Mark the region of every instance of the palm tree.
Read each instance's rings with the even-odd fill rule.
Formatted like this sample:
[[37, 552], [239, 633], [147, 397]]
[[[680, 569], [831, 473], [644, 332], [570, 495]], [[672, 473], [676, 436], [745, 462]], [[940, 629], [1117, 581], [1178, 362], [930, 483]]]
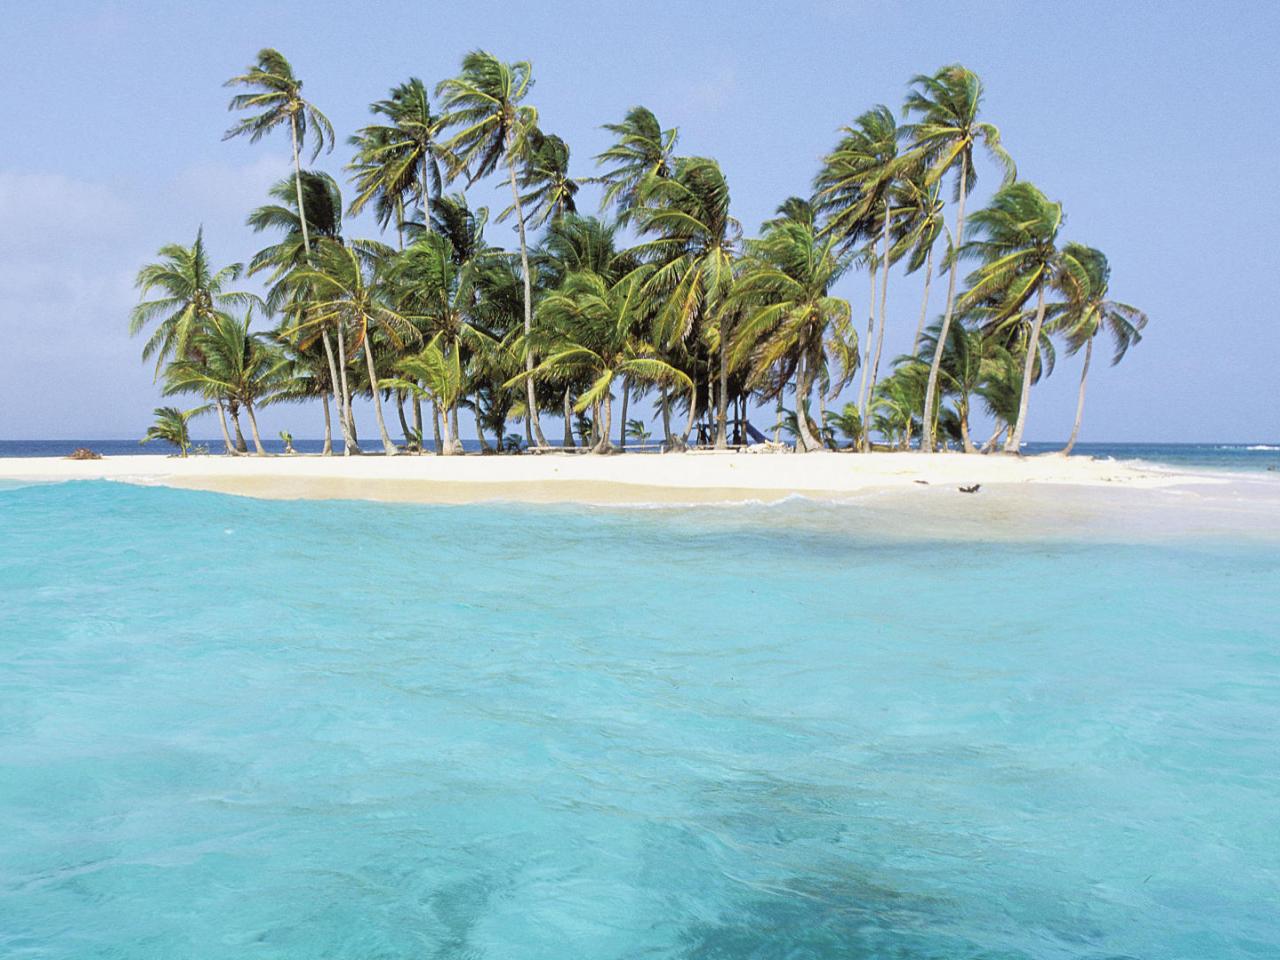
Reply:
[[[312, 161], [323, 149], [333, 150], [334, 131], [327, 117], [301, 95], [302, 81], [295, 76], [291, 65], [281, 53], [269, 47], [259, 51], [256, 63], [247, 68], [246, 72], [227, 81], [223, 86], [248, 88], [249, 92], [234, 95], [229, 102], [228, 109], [249, 112], [224, 133], [223, 140], [246, 134], [254, 144], [268, 133], [287, 122], [289, 126], [295, 177], [295, 192], [305, 259], [310, 263], [311, 245], [307, 215], [308, 207], [304, 199], [300, 153], [309, 133], [313, 132]], [[344, 454], [359, 453], [355, 443], [349, 396], [344, 389], [341, 416], [346, 442]], [[330, 383], [340, 383], [340, 377], [327, 329], [320, 327], [320, 333], [330, 371]], [[339, 352], [346, 356], [339, 329]]]
[[[342, 243], [343, 200], [339, 185], [329, 174], [318, 171], [303, 171], [300, 176], [278, 181], [267, 193], [277, 202], [260, 206], [250, 213], [246, 223], [257, 232], [271, 229], [284, 231], [281, 240], [258, 251], [250, 261], [249, 275], [269, 270], [267, 304], [270, 309], [279, 310], [289, 297], [305, 299], [306, 292], [291, 281], [291, 272], [307, 267], [310, 261], [310, 237], [319, 242]], [[345, 360], [340, 372], [330, 365], [329, 376], [324, 379], [339, 402], [339, 419], [344, 441], [344, 454], [359, 454], [348, 391], [338, 389], [346, 380]], [[326, 328], [311, 331], [310, 339], [322, 339], [326, 361], [334, 360]], [[331, 434], [327, 395], [324, 399], [326, 438]], [[299, 181], [305, 214], [297, 206]], [[347, 356], [339, 329], [339, 355]], [[296, 344], [304, 352], [310, 345], [309, 340]], [[331, 455], [331, 444], [326, 442], [324, 452]]]
[[831, 390], [832, 396], [844, 387], [857, 367], [857, 338], [848, 301], [830, 295], [830, 289], [850, 267], [850, 256], [839, 251], [840, 241], [830, 234], [821, 235], [806, 204], [793, 198], [780, 208], [784, 216], [767, 224], [761, 240], [748, 242], [746, 262], [734, 295], [744, 312], [732, 345], [733, 366], [749, 362], [748, 386], [764, 387], [766, 397], [779, 397], [786, 384], [795, 379], [797, 435], [805, 452], [823, 448], [810, 420], [812, 389], [826, 371], [828, 349], [838, 343], [853, 344], [852, 352], [834, 350], [842, 359], [843, 374]]
[[373, 334], [378, 331], [396, 348], [402, 348], [406, 339], [416, 338], [417, 332], [407, 320], [388, 305], [389, 283], [381, 268], [394, 252], [383, 245], [369, 241], [360, 241], [346, 246], [326, 242], [317, 248], [314, 268], [295, 271], [291, 276], [292, 282], [308, 292], [309, 299], [298, 300], [290, 309], [295, 318], [290, 334], [302, 333], [311, 328], [333, 326], [340, 330], [348, 327], [353, 332], [352, 351], [363, 348], [369, 384], [384, 451], [389, 457], [397, 452], [387, 432], [382, 410], [380, 389], [374, 359]]
[[[520, 201], [529, 211], [527, 224], [534, 228], [542, 227], [549, 220], [553, 222], [577, 212], [575, 198], [580, 185], [568, 175], [570, 149], [559, 136], [539, 134], [533, 138], [533, 145], [523, 164], [518, 183], [529, 191], [520, 196]], [[506, 220], [515, 210], [514, 204], [501, 211], [498, 221]]]
[[452, 414], [463, 394], [465, 387], [461, 345], [457, 340], [450, 347], [443, 331], [432, 337], [419, 353], [402, 359], [396, 368], [408, 376], [383, 380], [385, 386], [429, 398], [443, 411], [442, 421], [445, 433], [441, 452], [444, 456], [462, 452], [458, 440], [452, 431]]
[[601, 454], [610, 450], [612, 384], [620, 376], [627, 381], [660, 382], [692, 392], [694, 383], [684, 372], [657, 356], [655, 348], [641, 338], [647, 308], [642, 294], [647, 271], [637, 271], [611, 284], [597, 273], [583, 272], [570, 275], [559, 290], [548, 294], [540, 307], [540, 317], [546, 321], [541, 333], [548, 340], [545, 359], [527, 376], [544, 377], [575, 373], [587, 376], [592, 382], [573, 407], [578, 413], [599, 404], [598, 440], [593, 451]]
[[[257, 300], [251, 293], [224, 290], [226, 284], [241, 277], [244, 266], [238, 262], [217, 270], [212, 267], [205, 247], [201, 227], [191, 247], [168, 243], [158, 251], [159, 261], [144, 265], [136, 276], [135, 285], [143, 299], [133, 310], [130, 317], [130, 335], [136, 335], [150, 324], [155, 323], [155, 329], [143, 347], [143, 360], [156, 356], [158, 374], [164, 362], [188, 355], [192, 339], [232, 307], [247, 307]], [[152, 300], [144, 299], [154, 290], [163, 296]]]
[[670, 178], [649, 177], [640, 185], [631, 217], [641, 234], [655, 237], [637, 246], [636, 254], [659, 263], [647, 280], [646, 295], [659, 303], [655, 326], [656, 341], [668, 347], [688, 342], [695, 333], [718, 343], [719, 365], [715, 444], [718, 449], [727, 448], [727, 382], [729, 367], [730, 314], [726, 309], [733, 283], [736, 251], [742, 228], [730, 213], [729, 187], [717, 162], [704, 158], [681, 158]]
[[[908, 116], [915, 115], [917, 119], [901, 129], [910, 142], [913, 160], [921, 162], [926, 169], [925, 184], [937, 183], [951, 170], [956, 170], [956, 224], [953, 234], [957, 244], [964, 235], [966, 199], [976, 180], [973, 158], [974, 146], [980, 142], [992, 158], [1004, 167], [1006, 186], [1016, 178], [1016, 169], [1011, 158], [1003, 148], [998, 127], [978, 119], [983, 92], [982, 83], [976, 75], [957, 63], [942, 68], [931, 76], [918, 75], [910, 82], [913, 88], [907, 96], [904, 111]], [[955, 309], [958, 263], [953, 257], [949, 273], [947, 303], [926, 387], [926, 411], [933, 411], [942, 355]], [[934, 448], [933, 415], [926, 414], [920, 450], [931, 453]]]
[[[191, 358], [195, 338], [221, 317], [229, 317], [228, 308], [250, 306], [258, 300], [250, 293], [224, 290], [226, 284], [242, 276], [243, 268], [239, 262], [220, 269], [213, 269], [206, 252], [201, 227], [191, 247], [170, 243], [159, 250], [160, 261], [145, 265], [139, 270], [135, 283], [142, 299], [130, 315], [130, 334], [137, 335], [150, 323], [157, 325], [143, 348], [143, 358], [156, 357], [156, 377], [166, 361]], [[217, 407], [227, 454], [234, 454], [245, 451], [235, 404], [229, 408], [237, 439], [233, 444], [227, 425], [227, 411], [220, 400]], [[154, 300], [144, 299], [154, 291], [164, 294]]]
[[261, 456], [265, 454], [255, 415], [255, 403], [269, 402], [272, 394], [283, 385], [283, 375], [287, 362], [282, 353], [263, 337], [249, 332], [252, 314], [248, 312], [242, 322], [231, 317], [219, 317], [197, 337], [197, 359], [174, 361], [166, 371], [165, 395], [194, 391], [215, 400], [237, 403], [244, 408], [249, 420], [256, 453]]
[[268, 286], [267, 306], [274, 311], [281, 308], [291, 288], [285, 279], [290, 270], [307, 266], [309, 251], [303, 240], [304, 222], [309, 237], [342, 243], [343, 200], [340, 188], [332, 176], [321, 171], [303, 171], [301, 177], [305, 217], [297, 207], [296, 178], [290, 177], [279, 181], [269, 189], [268, 195], [275, 202], [256, 207], [245, 221], [257, 233], [272, 230], [284, 233], [280, 240], [258, 251], [249, 261], [248, 276], [268, 272], [265, 282]]
[[[867, 257], [875, 265], [871, 271], [872, 297], [858, 407], [865, 423], [868, 405], [874, 391], [883, 344], [889, 272], [893, 261], [891, 241], [896, 186], [904, 164], [898, 153], [899, 130], [891, 111], [882, 104], [858, 116], [852, 126], [845, 127], [836, 148], [824, 158], [822, 168], [815, 180], [815, 206], [824, 219], [824, 232], [839, 238], [843, 249], [848, 250], [866, 238], [868, 242]], [[879, 316], [876, 320], [876, 273], [880, 275]], [[876, 254], [874, 231], [878, 224], [882, 250]]]
[[[484, 263], [474, 260], [458, 264], [449, 240], [437, 234], [424, 234], [396, 257], [386, 272], [397, 311], [438, 343], [438, 352], [443, 356], [461, 358], [465, 351], [479, 348], [479, 340], [494, 338], [482, 331], [472, 322], [477, 300], [478, 282]], [[430, 390], [425, 394], [418, 390], [407, 390], [416, 397], [428, 395], [442, 410], [447, 421], [443, 453], [461, 452], [457, 434], [457, 397], [442, 406], [440, 390]], [[409, 368], [401, 363], [401, 369], [408, 372]]]
[[633, 439], [642, 445], [646, 444], [652, 435], [643, 420], [637, 419], [624, 420], [623, 434], [625, 438]]
[[[948, 333], [949, 341], [945, 346], [939, 379], [943, 393], [953, 397], [956, 422], [965, 453], [976, 452], [969, 431], [971, 399], [981, 384], [990, 341], [981, 331], [968, 329], [963, 323], [952, 323]], [[932, 326], [922, 335], [920, 347], [915, 356], [901, 358], [904, 363], [921, 364], [926, 368], [936, 349], [936, 341], [941, 325], [940, 321]]]
[[[1046, 292], [1055, 281], [1069, 291], [1085, 287], [1083, 268], [1057, 249], [1057, 235], [1062, 223], [1062, 205], [1048, 200], [1033, 184], [1023, 181], [1001, 188], [988, 207], [973, 215], [969, 239], [958, 252], [960, 257], [981, 259], [981, 265], [967, 278], [968, 288], [956, 305], [963, 312], [987, 303], [984, 312], [988, 333], [998, 335], [1025, 324], [1025, 307], [1033, 297], [1036, 302], [1033, 319], [1025, 338], [1024, 372], [1017, 419], [1005, 443], [1006, 452], [1019, 452], [1025, 425], [1030, 389], [1040, 351], [1041, 334], [1046, 312]], [[945, 319], [941, 331], [948, 331]], [[930, 426], [926, 417], [926, 437]]]
[[140, 443], [144, 444], [157, 440], [167, 442], [179, 448], [181, 458], [187, 457], [191, 442], [188, 425], [189, 420], [208, 410], [208, 405], [182, 411], [175, 407], [158, 407], [153, 411], [156, 421], [146, 432]]
[[371, 104], [370, 111], [387, 122], [369, 124], [348, 140], [358, 151], [347, 169], [353, 172], [357, 190], [349, 211], [353, 215], [360, 213], [370, 201], [375, 203], [380, 224], [385, 227], [395, 216], [399, 223], [407, 199], [416, 196], [421, 207], [424, 225], [432, 222], [431, 199], [441, 193], [439, 159], [443, 151], [437, 140], [441, 119], [433, 113], [426, 86], [415, 77], [392, 89], [388, 98]]
[[1067, 243], [1062, 252], [1084, 272], [1084, 285], [1069, 284], [1081, 294], [1057, 306], [1052, 322], [1054, 329], [1065, 333], [1069, 352], [1073, 354], [1084, 348], [1085, 352], [1080, 381], [1076, 413], [1071, 434], [1062, 452], [1064, 456], [1070, 454], [1077, 440], [1082, 419], [1087, 379], [1095, 339], [1101, 332], [1108, 332], [1115, 343], [1111, 365], [1119, 363], [1129, 348], [1139, 342], [1148, 319], [1146, 314], [1132, 305], [1109, 299], [1110, 267], [1106, 256], [1098, 249], [1075, 243]]
[[[451, 178], [465, 172], [469, 183], [489, 174], [505, 159], [518, 230], [523, 287], [524, 329], [526, 341], [532, 332], [533, 300], [524, 209], [517, 180], [517, 165], [526, 157], [537, 128], [537, 111], [531, 106], [522, 104], [532, 84], [531, 65], [526, 61], [504, 63], [488, 52], [476, 50], [464, 56], [459, 76], [441, 82], [436, 89], [445, 111], [440, 128], [456, 130], [445, 146], [449, 154], [448, 165]], [[533, 377], [527, 377], [526, 388], [529, 422], [539, 447], [547, 446], [539, 421]], [[526, 373], [535, 367], [535, 356], [531, 354], [525, 358]]]
[[679, 136], [677, 128], [663, 129], [654, 114], [642, 105], [630, 109], [621, 123], [603, 125], [618, 138], [615, 143], [595, 158], [597, 165], [611, 167], [591, 181], [605, 186], [600, 208], [616, 203], [620, 215], [624, 218], [637, 203], [639, 185], [650, 176], [665, 179], [673, 174], [675, 163], [673, 152]]
[[905, 170], [898, 184], [898, 205], [903, 209], [903, 219], [900, 223], [893, 256], [895, 260], [906, 257], [906, 274], [911, 274], [923, 268], [924, 280], [922, 301], [911, 350], [912, 355], [917, 354], [927, 318], [933, 272], [934, 253], [938, 240], [946, 230], [944, 219], [944, 205], [940, 196], [940, 182], [925, 183], [925, 171], [918, 167]]

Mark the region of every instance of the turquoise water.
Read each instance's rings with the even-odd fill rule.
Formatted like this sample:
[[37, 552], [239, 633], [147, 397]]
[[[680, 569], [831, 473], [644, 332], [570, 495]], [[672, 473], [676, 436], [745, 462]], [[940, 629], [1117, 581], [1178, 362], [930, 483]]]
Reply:
[[856, 507], [802, 503], [696, 512], [269, 502], [96, 482], [0, 490], [0, 956], [12, 958], [911, 958], [1260, 958], [1280, 955], [1280, 628], [1280, 550], [1222, 542], [1155, 546], [890, 541], [860, 529]]

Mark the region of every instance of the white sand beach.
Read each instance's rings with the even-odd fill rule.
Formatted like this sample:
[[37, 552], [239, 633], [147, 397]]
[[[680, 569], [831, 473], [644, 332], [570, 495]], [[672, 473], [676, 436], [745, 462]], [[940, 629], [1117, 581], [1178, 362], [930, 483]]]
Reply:
[[[1048, 455], [1025, 457], [899, 453], [694, 453], [658, 455], [399, 456], [323, 457], [312, 455], [255, 457], [195, 456], [189, 458], [137, 455], [82, 461], [53, 458], [0, 458], [0, 481], [50, 482], [94, 479], [208, 491], [268, 499], [335, 499], [444, 504], [496, 502], [663, 506], [776, 502], [793, 497], [856, 503], [857, 522], [887, 535], [996, 538], [1056, 535], [1122, 539], [1227, 534], [1280, 539], [1280, 477], [1177, 470], [1143, 463]], [[963, 495], [959, 487], [978, 485], [977, 495]]]
[[744, 499], [777, 500], [791, 495], [838, 496], [873, 490], [930, 486], [1050, 484], [1154, 489], [1185, 485], [1217, 485], [1228, 481], [1220, 475], [1186, 473], [1135, 463], [1051, 455], [1024, 458], [951, 454], [878, 453], [867, 455], [840, 453], [785, 454], [692, 452], [683, 454], [594, 456], [557, 453], [515, 456], [396, 456], [324, 457], [312, 455], [254, 457], [196, 456], [185, 458], [139, 455], [80, 461], [57, 458], [0, 458], [0, 479], [23, 480], [106, 479], [274, 498], [345, 498], [449, 503], [489, 501], [621, 503], [630, 502], [702, 502]]

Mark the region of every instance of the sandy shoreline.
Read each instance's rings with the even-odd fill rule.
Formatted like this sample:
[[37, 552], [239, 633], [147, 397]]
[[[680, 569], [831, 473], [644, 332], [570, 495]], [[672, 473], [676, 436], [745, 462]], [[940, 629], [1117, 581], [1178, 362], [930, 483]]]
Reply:
[[[515, 503], [661, 507], [774, 503], [796, 497], [854, 505], [854, 509], [814, 514], [805, 523], [848, 525], [890, 537], [949, 537], [1032, 540], [1055, 537], [1123, 542], [1168, 538], [1221, 536], [1280, 541], [1280, 476], [1183, 471], [1148, 464], [1050, 455], [1021, 458], [949, 454], [927, 457], [912, 453], [840, 454], [692, 454], [600, 456], [562, 454], [509, 457], [337, 457], [303, 456], [247, 457], [204, 456], [185, 459], [139, 455], [80, 461], [52, 458], [0, 458], [0, 481], [49, 482], [102, 479], [147, 486], [165, 486], [268, 499], [364, 500], [432, 504]], [[981, 485], [976, 496], [960, 494], [959, 486]]]
[[108, 479], [268, 497], [383, 499], [457, 503], [499, 499], [525, 501], [617, 502], [674, 499], [697, 502], [754, 498], [772, 500], [792, 495], [831, 496], [874, 490], [935, 485], [1057, 484], [1152, 489], [1188, 484], [1211, 485], [1226, 482], [1217, 475], [1184, 473], [1131, 463], [1048, 455], [1023, 458], [945, 454], [928, 457], [910, 453], [812, 454], [691, 453], [670, 455], [599, 456], [558, 454], [497, 457], [369, 456], [351, 458], [310, 456], [241, 457], [203, 456], [186, 459], [140, 455], [111, 457], [95, 461], [74, 461], [57, 458], [0, 458], [0, 479], [31, 480]]

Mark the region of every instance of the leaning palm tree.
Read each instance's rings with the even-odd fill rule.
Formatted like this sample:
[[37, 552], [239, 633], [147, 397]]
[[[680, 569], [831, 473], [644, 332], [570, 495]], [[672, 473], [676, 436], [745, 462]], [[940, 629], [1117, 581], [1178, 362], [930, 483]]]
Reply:
[[567, 373], [583, 375], [590, 380], [590, 387], [579, 396], [574, 408], [578, 413], [597, 406], [600, 412], [594, 453], [604, 453], [610, 450], [612, 386], [616, 380], [662, 383], [692, 392], [693, 382], [685, 373], [658, 356], [656, 349], [642, 338], [647, 309], [642, 293], [647, 271], [637, 271], [612, 284], [598, 274], [586, 272], [569, 275], [561, 289], [549, 294], [540, 306], [540, 315], [546, 322], [539, 332], [548, 338], [545, 357], [528, 377], [562, 377]]
[[[229, 100], [228, 109], [244, 111], [248, 113], [224, 133], [223, 140], [246, 135], [255, 143], [273, 130], [287, 123], [290, 131], [295, 180], [296, 199], [305, 259], [310, 262], [311, 245], [300, 157], [301, 150], [309, 135], [313, 137], [312, 156], [313, 162], [323, 149], [333, 150], [334, 131], [327, 117], [301, 95], [302, 81], [296, 77], [288, 60], [277, 49], [265, 48], [259, 51], [257, 61], [243, 73], [228, 80], [223, 86], [246, 88], [249, 92], [237, 94]], [[339, 383], [339, 373], [328, 331], [321, 327], [320, 333], [330, 371], [330, 382]], [[346, 454], [355, 450], [350, 407], [345, 405], [341, 419], [348, 442]]]
[[[137, 274], [135, 284], [143, 299], [130, 314], [130, 334], [136, 335], [149, 325], [155, 324], [155, 329], [143, 347], [143, 359], [156, 358], [156, 374], [167, 360], [187, 357], [193, 338], [233, 307], [247, 307], [257, 300], [251, 293], [224, 290], [227, 284], [241, 277], [244, 266], [238, 262], [217, 270], [211, 265], [200, 228], [191, 247], [168, 243], [158, 251], [159, 261], [144, 265]], [[163, 295], [151, 300], [144, 299], [155, 290]]]
[[433, 112], [426, 87], [420, 79], [414, 77], [392, 89], [388, 98], [374, 103], [369, 109], [382, 121], [360, 129], [349, 141], [356, 149], [356, 156], [347, 169], [352, 171], [357, 190], [349, 211], [353, 215], [360, 213], [370, 202], [374, 203], [380, 224], [385, 227], [416, 196], [422, 211], [423, 223], [429, 225], [432, 218], [432, 198], [439, 196], [441, 188], [440, 158], [442, 151], [438, 138], [440, 118]]
[[[865, 423], [867, 419], [867, 407], [873, 395], [883, 346], [889, 273], [893, 260], [891, 244], [896, 186], [905, 164], [898, 152], [899, 130], [891, 111], [882, 104], [859, 116], [851, 126], [845, 127], [836, 148], [824, 158], [823, 166], [815, 180], [815, 205], [825, 221], [824, 231], [840, 239], [846, 251], [866, 238], [868, 242], [868, 255], [877, 268], [872, 270], [872, 307], [864, 356], [862, 384], [859, 390], [859, 408]], [[877, 322], [875, 281], [877, 272], [881, 276]], [[880, 236], [878, 240], [873, 236], [878, 223]], [[878, 253], [873, 249], [877, 241], [882, 247]]]
[[[250, 261], [249, 275], [267, 271], [267, 306], [273, 310], [281, 309], [288, 298], [305, 299], [306, 292], [291, 281], [291, 272], [308, 267], [311, 257], [310, 243], [342, 243], [343, 200], [339, 185], [329, 174], [318, 171], [303, 171], [301, 177], [303, 207], [297, 205], [299, 179], [295, 176], [277, 182], [267, 193], [275, 202], [255, 208], [246, 220], [255, 232], [280, 229], [284, 235], [280, 240], [258, 251]], [[332, 386], [333, 395], [338, 399], [340, 425], [346, 455], [359, 454], [352, 413], [346, 401], [348, 394], [339, 392], [339, 384], [347, 373], [345, 364], [339, 372], [332, 363], [324, 381]], [[326, 363], [334, 358], [328, 339], [329, 329], [312, 330], [307, 339], [296, 345], [305, 352], [312, 340], [322, 340]], [[338, 329], [339, 355], [346, 356], [342, 330]], [[326, 435], [330, 431], [327, 397], [325, 401]], [[331, 445], [326, 443], [325, 452], [331, 454]]]
[[726, 179], [715, 160], [694, 157], [679, 160], [671, 178], [651, 176], [640, 185], [632, 219], [642, 235], [653, 237], [636, 247], [636, 254], [659, 264], [646, 280], [646, 295], [659, 305], [655, 321], [655, 341], [668, 348], [701, 336], [718, 343], [719, 367], [716, 419], [716, 448], [727, 448], [727, 388], [730, 331], [727, 327], [729, 295], [733, 285], [735, 259], [741, 234], [740, 222], [730, 215], [730, 194]]
[[857, 338], [848, 301], [830, 295], [830, 289], [850, 267], [850, 256], [839, 251], [840, 243], [833, 235], [820, 236], [806, 205], [788, 201], [792, 213], [801, 212], [801, 217], [786, 216], [768, 223], [762, 239], [748, 243], [746, 261], [733, 296], [743, 308], [743, 319], [732, 339], [733, 366], [748, 364], [748, 386], [763, 389], [765, 397], [780, 397], [788, 382], [795, 378], [797, 436], [804, 451], [820, 450], [824, 445], [810, 420], [813, 388], [826, 372], [828, 346], [834, 342], [852, 343], [852, 350], [840, 351], [842, 375], [829, 392], [834, 396], [848, 382], [857, 366]]
[[[155, 356], [157, 378], [165, 361], [193, 359], [195, 338], [218, 320], [229, 316], [228, 309], [247, 307], [258, 301], [252, 293], [224, 290], [226, 284], [242, 276], [243, 266], [237, 263], [220, 269], [212, 268], [200, 229], [191, 247], [172, 243], [159, 250], [160, 261], [142, 266], [135, 280], [142, 300], [131, 313], [130, 332], [135, 335], [154, 322], [155, 329], [143, 348], [143, 359]], [[235, 455], [245, 450], [235, 403], [228, 408], [219, 399], [217, 407], [227, 453]], [[228, 412], [235, 427], [236, 441], [232, 441], [227, 424]], [[157, 291], [163, 296], [148, 300], [144, 298]]]
[[389, 285], [381, 267], [394, 253], [384, 245], [368, 241], [359, 241], [346, 246], [326, 242], [316, 252], [315, 267], [296, 271], [291, 276], [292, 282], [308, 292], [309, 297], [289, 305], [294, 320], [289, 335], [301, 334], [312, 328], [332, 326], [352, 332], [351, 351], [363, 350], [375, 413], [385, 454], [395, 455], [397, 450], [386, 429], [374, 356], [373, 336], [378, 332], [397, 349], [418, 336], [412, 324], [388, 305]]
[[1111, 335], [1114, 345], [1112, 365], [1119, 363], [1129, 348], [1139, 342], [1148, 320], [1147, 315], [1136, 307], [1109, 298], [1110, 267], [1106, 256], [1098, 249], [1075, 243], [1067, 243], [1062, 252], [1084, 272], [1084, 285], [1068, 282], [1069, 288], [1076, 290], [1078, 295], [1068, 299], [1058, 307], [1052, 321], [1054, 330], [1064, 333], [1069, 352], [1076, 353], [1083, 347], [1085, 352], [1079, 387], [1076, 414], [1069, 440], [1062, 451], [1063, 456], [1070, 454], [1077, 440], [1083, 415], [1087, 378], [1089, 372], [1094, 340], [1104, 331]]
[[451, 346], [442, 331], [432, 337], [421, 351], [398, 362], [397, 369], [404, 376], [384, 379], [382, 385], [404, 391], [416, 396], [432, 400], [443, 413], [441, 420], [444, 428], [442, 455], [451, 455], [461, 452], [459, 440], [452, 432], [452, 425], [455, 421], [451, 415], [462, 398], [466, 384], [461, 345], [456, 340]]
[[187, 457], [191, 442], [188, 424], [190, 420], [209, 409], [206, 405], [183, 411], [175, 407], [160, 407], [153, 410], [156, 421], [146, 432], [140, 443], [144, 444], [158, 440], [169, 443], [178, 448], [180, 457]]
[[[536, 229], [551, 221], [556, 221], [577, 212], [575, 197], [579, 190], [579, 183], [570, 177], [568, 168], [570, 152], [567, 144], [559, 136], [539, 134], [533, 138], [533, 145], [522, 165], [518, 184], [529, 191], [521, 195], [520, 201], [528, 212], [527, 225]], [[514, 214], [515, 205], [511, 204], [498, 215], [499, 223]]]
[[667, 178], [674, 172], [675, 160], [673, 152], [678, 139], [677, 128], [663, 129], [654, 114], [642, 105], [630, 109], [621, 123], [604, 125], [604, 129], [616, 135], [616, 143], [595, 157], [597, 165], [610, 168], [591, 181], [605, 185], [600, 208], [616, 203], [620, 217], [625, 218], [637, 202], [639, 185], [648, 177]]
[[[526, 61], [506, 63], [487, 52], [476, 50], [464, 56], [459, 76], [440, 82], [436, 92], [442, 99], [441, 129], [455, 131], [443, 147], [448, 153], [448, 173], [453, 178], [465, 172], [469, 183], [491, 173], [505, 159], [517, 226], [523, 282], [524, 332], [527, 340], [532, 330], [533, 304], [525, 215], [517, 178], [517, 166], [527, 155], [537, 130], [537, 109], [522, 103], [532, 84], [531, 65]], [[547, 445], [540, 426], [533, 377], [527, 378], [525, 386], [530, 426], [540, 448]], [[525, 358], [526, 371], [532, 371], [536, 360], [532, 353]]]
[[268, 402], [275, 391], [284, 386], [283, 377], [287, 362], [283, 354], [264, 336], [250, 333], [251, 311], [242, 322], [232, 317], [219, 318], [197, 337], [198, 359], [174, 361], [166, 371], [165, 395], [193, 392], [215, 400], [237, 403], [246, 411], [256, 451], [259, 456], [266, 454], [256, 420], [255, 405]]
[[946, 231], [944, 220], [944, 205], [939, 181], [927, 184], [924, 171], [917, 167], [906, 169], [898, 184], [897, 205], [902, 208], [904, 216], [898, 227], [893, 256], [895, 260], [905, 257], [907, 275], [922, 269], [924, 274], [923, 293], [919, 315], [911, 349], [912, 356], [917, 353], [928, 315], [935, 251], [938, 241]]
[[[906, 100], [904, 112], [916, 119], [901, 130], [911, 143], [911, 153], [926, 169], [925, 184], [936, 183], [952, 170], [956, 172], [956, 224], [953, 235], [957, 244], [964, 235], [966, 199], [976, 180], [973, 155], [975, 145], [981, 143], [991, 157], [1004, 168], [1006, 186], [1016, 178], [1016, 169], [1011, 158], [1003, 148], [998, 127], [978, 119], [983, 92], [982, 83], [976, 75], [958, 63], [941, 68], [933, 76], [919, 75], [912, 80], [912, 89]], [[947, 302], [926, 389], [926, 410], [933, 410], [942, 355], [955, 309], [958, 262], [953, 258], [949, 272]], [[933, 416], [926, 415], [920, 450], [928, 453], [934, 449]]]
[[[1019, 333], [1026, 322], [1027, 303], [1035, 299], [1034, 313], [1024, 336], [1025, 351], [1023, 377], [1017, 417], [1004, 446], [1007, 452], [1018, 452], [1024, 432], [1031, 384], [1040, 355], [1041, 334], [1046, 313], [1046, 294], [1052, 285], [1059, 284], [1069, 295], [1087, 283], [1081, 266], [1057, 248], [1057, 237], [1063, 217], [1061, 204], [1049, 200], [1033, 184], [1023, 181], [1001, 188], [988, 207], [973, 215], [969, 238], [957, 253], [961, 258], [977, 258], [983, 262], [967, 278], [968, 288], [956, 303], [961, 313], [981, 306], [987, 333], [997, 336]], [[926, 439], [929, 435], [929, 418], [925, 418]], [[945, 318], [940, 331], [949, 332]], [[935, 350], [935, 357], [943, 351], [944, 344]]]

